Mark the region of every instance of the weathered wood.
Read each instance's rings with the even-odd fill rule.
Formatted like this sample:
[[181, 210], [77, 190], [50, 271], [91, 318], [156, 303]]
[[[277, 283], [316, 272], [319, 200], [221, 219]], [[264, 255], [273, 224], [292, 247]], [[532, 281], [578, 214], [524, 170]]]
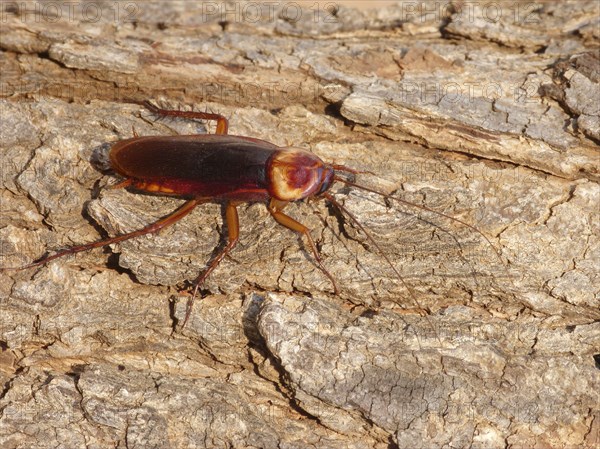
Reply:
[[[297, 237], [273, 222], [263, 204], [241, 207], [241, 243], [207, 280], [205, 298], [197, 302], [187, 328], [173, 332], [174, 321], [183, 318], [186, 299], [178, 290], [201, 271], [217, 248], [222, 234], [221, 205], [204, 205], [163, 233], [62, 259], [35, 270], [0, 272], [0, 381], [0, 446], [5, 447], [422, 447], [596, 447], [599, 442], [599, 241], [598, 236], [600, 109], [599, 9], [596, 2], [404, 3], [365, 13], [341, 7], [333, 13], [320, 3], [296, 17], [292, 3], [267, 6], [252, 2], [110, 2], [53, 9], [49, 3], [2, 3], [0, 131], [1, 158], [0, 267], [20, 266], [49, 250], [137, 229], [175, 209], [181, 201], [102, 188], [116, 180], [99, 171], [94, 159], [117, 140], [138, 135], [206, 132], [204, 124], [167, 120], [157, 121], [133, 100], [152, 99], [164, 106], [209, 109], [230, 116], [230, 132], [310, 149], [324, 159], [375, 173], [357, 176], [358, 182], [469, 222], [489, 237], [502, 259], [481, 235], [455, 221], [365, 192], [339, 186], [334, 194], [367, 228], [404, 277], [403, 284], [356, 226], [322, 201], [290, 206], [289, 213], [311, 227], [327, 266], [343, 288], [338, 298]], [[428, 318], [403, 312], [416, 302], [431, 312]]]

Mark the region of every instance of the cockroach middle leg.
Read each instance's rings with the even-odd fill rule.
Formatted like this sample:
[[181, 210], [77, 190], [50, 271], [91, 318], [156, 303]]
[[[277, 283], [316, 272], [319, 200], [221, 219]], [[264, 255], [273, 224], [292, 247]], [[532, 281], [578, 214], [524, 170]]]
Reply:
[[227, 254], [232, 251], [239, 241], [239, 219], [237, 209], [238, 203], [229, 202], [226, 206], [225, 217], [228, 229], [228, 240], [227, 244], [214, 258], [206, 270], [202, 272], [194, 282], [193, 292], [191, 297], [188, 301], [186, 309], [186, 314], [182, 326], [184, 328], [191, 314], [193, 303], [199, 289], [203, 284], [207, 278], [220, 263]]
[[228, 119], [224, 116], [220, 114], [195, 111], [187, 111], [171, 110], [159, 108], [148, 102], [142, 102], [143, 105], [151, 112], [157, 115], [179, 117], [194, 119], [213, 120], [217, 122], [215, 134], [228, 134]]
[[320, 269], [330, 280], [333, 286], [335, 295], [339, 295], [339, 289], [335, 279], [324, 266], [318, 250], [310, 234], [310, 230], [305, 226], [282, 212], [282, 210], [289, 202], [271, 199], [268, 208], [269, 212], [278, 223], [291, 230], [297, 232], [306, 237], [315, 259]]

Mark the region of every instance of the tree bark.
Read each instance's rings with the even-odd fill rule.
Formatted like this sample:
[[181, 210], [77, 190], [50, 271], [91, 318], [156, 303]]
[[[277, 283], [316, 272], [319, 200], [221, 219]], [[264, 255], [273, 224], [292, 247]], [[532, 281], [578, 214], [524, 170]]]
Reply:
[[10, 448], [85, 447], [347, 447], [597, 447], [600, 441], [599, 385], [600, 348], [599, 253], [600, 105], [599, 6], [595, 1], [403, 3], [365, 12], [318, 2], [303, 11], [294, 3], [218, 2], [115, 2], [73, 3], [2, 3], [0, 267], [19, 267], [48, 251], [135, 230], [172, 212], [182, 200], [107, 188], [118, 179], [101, 171], [98, 160], [114, 142], [137, 135], [195, 134], [214, 131], [214, 124], [156, 118], [136, 102], [149, 99], [162, 107], [216, 111], [230, 118], [230, 133], [311, 150], [324, 160], [360, 170], [355, 182], [386, 194], [379, 195], [338, 183], [330, 192], [361, 223], [324, 201], [293, 203], [285, 211], [310, 228], [326, 266], [342, 289], [336, 297], [306, 243], [273, 221], [262, 203], [240, 206], [241, 240], [234, 252], [211, 274], [185, 328], [180, 329], [188, 297], [183, 293], [223, 243], [222, 204], [206, 204], [162, 233], [55, 260], [38, 269], [0, 271], [0, 343], [1, 347], [0, 446]]

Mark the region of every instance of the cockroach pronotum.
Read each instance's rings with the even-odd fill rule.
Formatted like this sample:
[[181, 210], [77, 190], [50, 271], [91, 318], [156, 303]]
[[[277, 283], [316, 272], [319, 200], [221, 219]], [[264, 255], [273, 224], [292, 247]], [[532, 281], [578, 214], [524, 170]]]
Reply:
[[431, 212], [460, 223], [481, 235], [493, 249], [500, 261], [500, 254], [487, 237], [475, 227], [461, 220], [421, 205], [415, 204], [356, 183], [347, 178], [363, 172], [342, 165], [325, 163], [314, 154], [296, 147], [284, 148], [263, 140], [228, 134], [228, 120], [222, 115], [214, 113], [161, 109], [145, 101], [144, 106], [157, 115], [216, 121], [216, 134], [135, 137], [117, 142], [110, 150], [109, 156], [111, 168], [125, 179], [114, 187], [130, 187], [141, 192], [178, 197], [187, 201], [171, 214], [141, 229], [90, 243], [70, 247], [48, 255], [15, 270], [22, 270], [42, 265], [57, 258], [127, 240], [141, 235], [154, 233], [180, 220], [201, 203], [218, 202], [225, 204], [225, 217], [228, 229], [228, 241], [193, 283], [193, 292], [189, 301], [183, 326], [189, 317], [192, 303], [199, 289], [210, 274], [236, 245], [239, 237], [238, 205], [251, 202], [265, 202], [272, 217], [280, 224], [302, 235], [307, 241], [316, 263], [325, 276], [330, 280], [336, 295], [339, 290], [334, 278], [325, 267], [308, 228], [283, 212], [287, 203], [311, 198], [324, 198], [348, 217], [366, 236], [410, 293], [418, 309], [422, 310], [416, 298], [394, 265], [376, 241], [352, 213], [328, 192], [335, 182], [393, 199], [403, 204]]

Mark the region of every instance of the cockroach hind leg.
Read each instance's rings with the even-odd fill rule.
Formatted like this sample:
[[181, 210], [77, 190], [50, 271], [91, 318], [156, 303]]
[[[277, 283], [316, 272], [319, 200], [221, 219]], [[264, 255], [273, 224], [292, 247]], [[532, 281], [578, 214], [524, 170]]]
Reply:
[[111, 244], [118, 243], [143, 235], [155, 233], [164, 227], [169, 226], [178, 221], [188, 214], [199, 204], [200, 200], [196, 199], [192, 199], [185, 203], [169, 215], [141, 229], [109, 238], [70, 247], [60, 250], [52, 254], [47, 254], [31, 263], [15, 269], [19, 271], [44, 265], [51, 261], [68, 255], [103, 247]]

